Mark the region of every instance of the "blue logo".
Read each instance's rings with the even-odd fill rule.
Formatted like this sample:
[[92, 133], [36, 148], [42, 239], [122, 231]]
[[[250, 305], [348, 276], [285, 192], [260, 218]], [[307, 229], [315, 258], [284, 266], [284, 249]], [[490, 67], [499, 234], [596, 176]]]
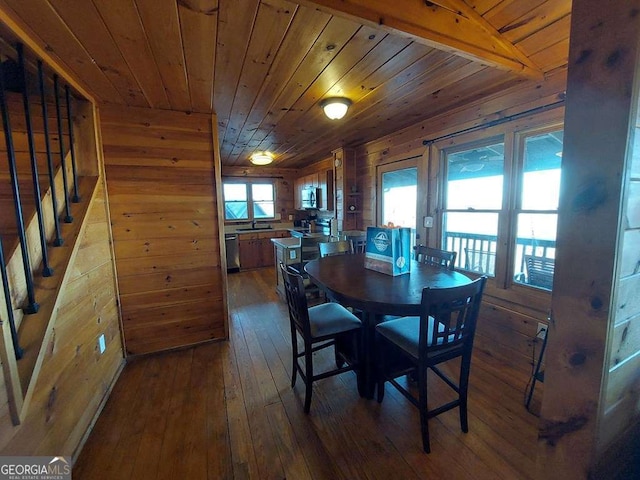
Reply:
[[374, 245], [376, 249], [380, 252], [386, 251], [390, 244], [390, 242], [387, 233], [383, 231], [379, 231], [375, 236], [373, 240]]

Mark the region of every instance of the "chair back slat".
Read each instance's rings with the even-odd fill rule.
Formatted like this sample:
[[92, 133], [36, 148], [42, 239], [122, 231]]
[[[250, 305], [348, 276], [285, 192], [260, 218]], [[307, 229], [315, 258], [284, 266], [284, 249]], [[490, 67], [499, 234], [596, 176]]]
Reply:
[[354, 254], [355, 253], [365, 253], [366, 249], [367, 236], [366, 235], [348, 237], [351, 241]]
[[280, 262], [280, 268], [283, 278], [286, 296], [290, 319], [295, 328], [304, 335], [310, 335], [310, 326], [307, 301], [306, 297], [304, 284], [302, 276], [289, 270], [289, 268]]
[[443, 250], [425, 246], [426, 245], [418, 245], [414, 247], [415, 253], [415, 259], [420, 263], [436, 266], [440, 266], [452, 270], [454, 269], [457, 255], [457, 252]]
[[[473, 340], [483, 292], [487, 276], [482, 276], [469, 284], [457, 287], [437, 289], [425, 288], [422, 295], [420, 331], [420, 350], [429, 349], [434, 350], [466, 345], [470, 348]], [[429, 333], [429, 317], [434, 318], [433, 327]]]
[[326, 242], [318, 243], [320, 257], [324, 257], [336, 255], [349, 254], [353, 252], [351, 241], [347, 240], [342, 240], [340, 241], [330, 242]]

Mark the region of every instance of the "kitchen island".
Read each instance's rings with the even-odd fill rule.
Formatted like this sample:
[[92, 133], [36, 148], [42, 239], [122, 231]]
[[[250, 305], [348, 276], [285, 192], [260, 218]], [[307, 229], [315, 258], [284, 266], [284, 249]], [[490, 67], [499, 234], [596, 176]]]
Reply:
[[282, 263], [286, 265], [295, 264], [300, 262], [300, 251], [301, 243], [300, 238], [288, 237], [290, 238], [271, 238], [271, 242], [273, 243], [275, 263], [276, 290], [281, 299], [286, 300], [282, 275], [280, 271], [279, 264]]
[[[271, 242], [273, 243], [275, 263], [276, 286], [276, 290], [281, 299], [286, 300], [282, 275], [279, 268], [280, 262], [285, 265], [300, 264], [303, 257], [305, 261], [319, 256], [317, 242], [328, 241], [328, 236], [317, 233], [306, 233], [303, 237], [297, 238], [292, 237], [286, 238], [271, 238]], [[303, 252], [302, 244], [303, 238], [311, 240], [310, 244], [305, 247]]]

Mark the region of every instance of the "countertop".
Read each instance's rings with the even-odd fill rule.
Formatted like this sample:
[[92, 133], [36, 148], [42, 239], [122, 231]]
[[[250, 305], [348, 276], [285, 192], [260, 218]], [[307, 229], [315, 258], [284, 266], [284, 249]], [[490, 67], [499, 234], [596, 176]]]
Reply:
[[243, 230], [251, 227], [251, 224], [226, 225], [224, 228], [224, 233], [228, 234], [231, 233], [244, 234], [269, 232], [272, 231], [289, 231], [294, 229], [293, 224], [289, 223], [271, 224], [267, 223], [264, 225], [270, 225], [272, 228], [257, 228], [253, 229]]
[[271, 241], [277, 246], [286, 249], [300, 248], [300, 238], [289, 237], [287, 238], [272, 238]]

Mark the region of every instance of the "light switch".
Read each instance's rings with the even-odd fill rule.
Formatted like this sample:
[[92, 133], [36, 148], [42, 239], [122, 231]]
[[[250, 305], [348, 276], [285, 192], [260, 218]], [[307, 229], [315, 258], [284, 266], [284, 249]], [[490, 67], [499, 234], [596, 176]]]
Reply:
[[433, 217], [427, 216], [425, 216], [423, 222], [423, 226], [426, 228], [432, 228], [433, 226]]

